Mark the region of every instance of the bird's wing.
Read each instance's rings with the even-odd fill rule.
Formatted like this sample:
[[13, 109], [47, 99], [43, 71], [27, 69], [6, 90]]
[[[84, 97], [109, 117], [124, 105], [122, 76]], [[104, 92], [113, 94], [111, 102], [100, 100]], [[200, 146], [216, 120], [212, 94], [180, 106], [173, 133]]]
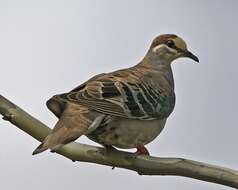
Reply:
[[152, 84], [153, 79], [146, 80], [143, 73], [139, 73], [134, 71], [135, 70], [126, 69], [107, 74], [103, 74], [93, 78], [68, 93], [60, 95], [60, 97], [68, 101], [73, 102], [80, 105], [83, 105], [93, 110], [103, 113], [125, 118], [147, 120], [151, 120], [159, 118], [165, 118], [172, 112], [174, 104], [174, 98], [172, 95], [170, 98], [171, 90], [168, 93], [164, 87], [157, 84]]

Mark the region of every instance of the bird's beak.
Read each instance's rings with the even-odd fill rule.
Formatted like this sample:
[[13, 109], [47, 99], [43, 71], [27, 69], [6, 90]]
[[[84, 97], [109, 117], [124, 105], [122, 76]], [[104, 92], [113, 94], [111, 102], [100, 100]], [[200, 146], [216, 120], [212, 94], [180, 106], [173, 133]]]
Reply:
[[198, 62], [199, 62], [199, 61], [198, 57], [194, 55], [194, 54], [187, 50], [186, 49], [183, 53], [183, 56], [186, 57], [190, 58], [195, 61]]

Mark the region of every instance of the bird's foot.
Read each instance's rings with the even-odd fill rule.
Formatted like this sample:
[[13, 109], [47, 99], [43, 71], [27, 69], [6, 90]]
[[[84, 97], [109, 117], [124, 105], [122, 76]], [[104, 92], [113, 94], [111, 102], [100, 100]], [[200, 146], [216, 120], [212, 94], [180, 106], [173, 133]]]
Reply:
[[103, 145], [105, 148], [107, 152], [113, 151], [114, 150], [118, 150], [111, 145]]
[[150, 155], [149, 152], [143, 144], [137, 144], [136, 149], [137, 147], [137, 151], [135, 153], [138, 155], [148, 155], [149, 156]]

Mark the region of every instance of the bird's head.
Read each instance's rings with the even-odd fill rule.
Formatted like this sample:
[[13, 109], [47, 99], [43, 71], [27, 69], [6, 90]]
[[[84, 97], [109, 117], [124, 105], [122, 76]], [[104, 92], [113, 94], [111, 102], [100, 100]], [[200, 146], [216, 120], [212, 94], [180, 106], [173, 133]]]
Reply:
[[185, 57], [190, 58], [197, 62], [199, 62], [199, 58], [189, 51], [188, 52], [187, 46], [184, 40], [181, 38], [173, 34], [165, 34], [159, 36], [154, 39], [150, 47], [149, 52], [148, 52], [150, 56], [159, 61], [159, 60], [166, 63], [170, 63], [174, 60], [178, 58]]

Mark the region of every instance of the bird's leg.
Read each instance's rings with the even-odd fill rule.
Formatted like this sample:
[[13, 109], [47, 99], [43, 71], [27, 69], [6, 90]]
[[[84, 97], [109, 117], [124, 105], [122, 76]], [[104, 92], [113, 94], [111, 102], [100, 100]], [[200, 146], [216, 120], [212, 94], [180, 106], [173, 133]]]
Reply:
[[143, 144], [137, 144], [136, 148], [137, 148], [136, 154], [139, 155], [150, 155], [149, 152]]
[[[105, 147], [106, 151], [107, 152], [113, 151], [116, 150], [118, 150], [111, 145], [108, 145], [104, 144], [103, 146]], [[112, 169], [113, 171], [115, 168], [115, 166], [113, 166]]]
[[118, 150], [111, 145], [102, 145], [105, 147], [106, 151], [109, 151]]

